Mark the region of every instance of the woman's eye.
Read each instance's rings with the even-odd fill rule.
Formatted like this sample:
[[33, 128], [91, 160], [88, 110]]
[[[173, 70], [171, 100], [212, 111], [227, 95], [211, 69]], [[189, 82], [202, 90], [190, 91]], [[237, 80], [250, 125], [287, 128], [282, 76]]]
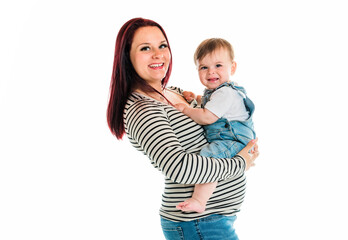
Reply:
[[142, 51], [146, 51], [150, 50], [150, 47], [146, 46], [147, 47], [143, 47], [139, 50]]
[[169, 46], [166, 44], [161, 44], [159, 48], [161, 49], [166, 48]]

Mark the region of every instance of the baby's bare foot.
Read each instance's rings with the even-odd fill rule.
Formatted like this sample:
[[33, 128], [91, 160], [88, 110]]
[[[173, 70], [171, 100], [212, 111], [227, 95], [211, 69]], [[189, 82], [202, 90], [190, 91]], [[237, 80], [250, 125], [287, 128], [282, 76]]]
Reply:
[[176, 208], [181, 210], [185, 212], [196, 212], [201, 213], [205, 211], [205, 204], [202, 203], [198, 200], [193, 198], [189, 198], [191, 199], [188, 199], [184, 202], [179, 203], [176, 207]]

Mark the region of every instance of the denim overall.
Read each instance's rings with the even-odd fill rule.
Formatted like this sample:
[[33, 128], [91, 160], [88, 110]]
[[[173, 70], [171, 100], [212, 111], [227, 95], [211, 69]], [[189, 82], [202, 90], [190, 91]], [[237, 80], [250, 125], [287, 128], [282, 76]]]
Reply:
[[243, 98], [245, 107], [249, 114], [249, 118], [244, 121], [229, 121], [225, 118], [219, 118], [215, 123], [208, 125], [203, 126], [205, 131], [206, 137], [210, 144], [202, 148], [200, 154], [202, 156], [208, 157], [223, 158], [231, 158], [233, 157], [248, 144], [248, 142], [256, 137], [252, 120], [252, 117], [255, 107], [252, 101], [247, 97], [246, 92], [244, 88], [239, 86], [235, 86], [233, 82], [227, 82], [222, 84], [215, 89], [211, 90], [206, 89], [202, 98], [202, 108], [208, 102], [213, 92], [218, 89], [224, 87], [230, 87], [237, 91]]

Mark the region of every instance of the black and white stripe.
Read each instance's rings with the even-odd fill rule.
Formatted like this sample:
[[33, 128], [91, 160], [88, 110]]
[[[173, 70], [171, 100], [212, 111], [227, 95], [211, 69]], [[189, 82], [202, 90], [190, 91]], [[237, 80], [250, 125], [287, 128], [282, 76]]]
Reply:
[[[244, 173], [245, 169], [245, 162], [239, 155], [231, 159], [219, 159], [203, 157], [198, 154], [200, 150], [207, 142], [204, 136], [203, 128], [188, 117], [169, 105], [164, 104], [134, 92], [129, 98], [126, 105], [124, 114], [125, 126], [127, 135], [131, 143], [136, 149], [145, 153], [149, 158], [153, 166], [161, 171], [165, 176], [165, 189], [163, 195], [160, 215], [172, 221], [188, 221], [206, 216], [212, 214], [234, 215], [239, 210], [244, 198], [246, 181]], [[204, 183], [218, 181], [218, 185], [214, 193], [207, 203], [207, 207], [205, 213], [185, 213], [176, 209], [176, 205], [191, 196], [194, 188], [194, 184]]]

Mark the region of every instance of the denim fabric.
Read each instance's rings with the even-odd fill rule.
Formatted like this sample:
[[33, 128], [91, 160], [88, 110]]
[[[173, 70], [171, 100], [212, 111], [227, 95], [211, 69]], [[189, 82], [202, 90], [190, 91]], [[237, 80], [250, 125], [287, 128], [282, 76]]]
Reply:
[[244, 88], [239, 86], [236, 86], [232, 83], [224, 83], [217, 88], [213, 90], [206, 90], [202, 98], [202, 106], [204, 106], [209, 99], [212, 93], [217, 89], [227, 86], [237, 90], [239, 94], [243, 97], [245, 106], [249, 114], [249, 118], [245, 121], [228, 121], [227, 119], [223, 118], [218, 119], [215, 123], [209, 125], [203, 126], [205, 131], [206, 137], [210, 144], [202, 148], [200, 154], [202, 156], [208, 157], [225, 158], [232, 158], [246, 146], [248, 142], [256, 137], [253, 124], [252, 117], [255, 107], [252, 101], [246, 96], [246, 92]]
[[161, 217], [161, 223], [163, 232], [166, 240], [224, 240], [238, 240], [238, 237], [233, 226], [236, 216], [225, 216], [216, 214], [203, 218], [186, 222], [173, 222], [168, 220]]
[[227, 119], [221, 118], [214, 123], [209, 125], [203, 126], [205, 130], [206, 137], [209, 143], [209, 144], [201, 149], [200, 154], [202, 156], [208, 157], [223, 158], [231, 158], [233, 157], [248, 144], [249, 141], [255, 138], [255, 133], [253, 129], [253, 125], [252, 118], [250, 118], [246, 121], [230, 121], [230, 123]]

